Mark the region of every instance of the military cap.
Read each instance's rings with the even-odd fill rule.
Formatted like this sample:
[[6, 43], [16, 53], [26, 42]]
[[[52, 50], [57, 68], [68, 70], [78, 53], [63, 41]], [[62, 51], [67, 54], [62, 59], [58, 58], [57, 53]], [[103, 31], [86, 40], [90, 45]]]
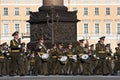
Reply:
[[17, 35], [18, 35], [18, 31], [15, 31], [12, 35], [12, 36]]
[[119, 48], [117, 47], [115, 47], [116, 52]]
[[23, 46], [25, 46], [25, 42], [24, 42], [20, 44]]
[[1, 45], [0, 45], [1, 48], [3, 46]]
[[105, 47], [109, 47], [108, 43], [107, 45], [106, 43]]
[[7, 42], [5, 42], [2, 44], [3, 46], [7, 44]]
[[90, 47], [93, 47], [94, 45], [95, 44], [91, 44]]
[[80, 41], [79, 39], [79, 42], [83, 42], [84, 40], [85, 39], [81, 39]]
[[103, 36], [98, 39], [105, 39], [105, 36]]
[[106, 47], [110, 47], [110, 44], [106, 44]]
[[62, 41], [61, 43], [58, 44], [60, 45], [64, 46], [63, 45]]
[[120, 46], [120, 43], [116, 44], [119, 46]]
[[45, 38], [41, 37], [37, 40], [45, 40], [43, 39]]
[[87, 44], [85, 44], [85, 48], [89, 48], [89, 45]]
[[72, 45], [72, 43], [68, 43], [68, 45]]

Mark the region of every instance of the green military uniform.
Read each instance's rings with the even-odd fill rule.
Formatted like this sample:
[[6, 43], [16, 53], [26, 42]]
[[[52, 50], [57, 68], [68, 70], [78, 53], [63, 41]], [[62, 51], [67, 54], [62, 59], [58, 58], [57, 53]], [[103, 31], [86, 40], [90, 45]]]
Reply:
[[81, 56], [84, 52], [84, 48], [83, 45], [79, 45], [82, 43], [83, 44], [84, 39], [80, 40], [79, 39], [79, 44], [75, 49], [75, 53], [76, 53], [78, 57], [77, 60], [78, 58], [77, 63], [77, 69], [78, 73], [76, 74], [81, 74], [82, 72], [82, 67], [81, 60]]
[[89, 55], [90, 55], [89, 48], [88, 46], [85, 46], [83, 55], [87, 55], [89, 57], [85, 59], [81, 59], [82, 61], [83, 70], [82, 73], [84, 75], [90, 75], [91, 73], [91, 68], [90, 64], [91, 66], [91, 61]]
[[11, 68], [10, 70], [11, 59], [9, 49], [7, 43], [5, 43], [7, 42], [3, 43], [3, 47], [5, 59], [5, 67], [6, 75], [9, 75], [10, 73]]
[[53, 48], [50, 49], [51, 56], [50, 57], [50, 66], [49, 70], [50, 68], [49, 73], [55, 75], [57, 74], [56, 69], [57, 69], [56, 66], [58, 62], [57, 57], [57, 50], [56, 43], [53, 47]]
[[34, 51], [30, 51], [28, 55], [27, 54], [28, 62], [29, 64], [30, 62], [28, 69], [29, 67], [29, 73], [30, 75], [34, 75], [36, 71], [34, 70], [36, 70], [35, 61], [35, 52]]
[[[67, 47], [66, 51], [66, 55], [67, 55], [69, 59], [67, 64], [67, 68], [68, 74], [73, 74], [73, 75], [77, 74], [77, 70], [76, 67], [77, 63], [76, 65], [77, 61], [77, 56], [75, 53], [75, 49], [72, 47], [69, 47], [70, 46], [73, 44], [71, 43], [68, 44], [68, 49]], [[73, 59], [73, 55], [74, 57], [76, 55], [76, 59]]]
[[[39, 43], [36, 45], [36, 50], [37, 54], [35, 59], [35, 63], [36, 71], [39, 71], [38, 74], [47, 75], [48, 75], [48, 61], [46, 59], [45, 61], [40, 57], [44, 54], [47, 53], [47, 49], [45, 45], [42, 43], [43, 44]], [[41, 40], [43, 40], [43, 38], [38, 39]]]
[[95, 69], [97, 65], [96, 52], [96, 50], [94, 50], [94, 44], [90, 45], [90, 47], [91, 47], [89, 51], [90, 53], [89, 58], [90, 56], [91, 64], [90, 63], [91, 70], [91, 74], [94, 75], [95, 73]]
[[[64, 63], [63, 61], [63, 63], [60, 61], [58, 61], [56, 65], [56, 68], [55, 69], [57, 74], [65, 74], [63, 75], [67, 74], [66, 66], [66, 62]], [[57, 58], [58, 60], [62, 58], [60, 57], [67, 56], [65, 54], [65, 50], [63, 48], [63, 43], [59, 43], [59, 47], [57, 49]]]
[[28, 52], [27, 51], [27, 47], [26, 49], [25, 44], [24, 41], [21, 45], [21, 57], [23, 61], [22, 67], [23, 65], [25, 72], [24, 70], [25, 75], [28, 75], [29, 73], [29, 69], [28, 71], [29, 66], [29, 62], [27, 56]]
[[107, 64], [107, 59], [106, 61], [107, 54], [105, 44], [102, 42], [101, 41], [104, 41], [105, 37], [106, 36], [101, 37], [100, 40], [100, 42], [96, 44], [96, 55], [98, 59], [98, 63], [96, 69], [96, 74], [103, 75], [105, 75], [109, 73], [109, 72]]
[[[13, 76], [17, 74], [23, 76], [24, 74], [23, 60], [21, 56], [20, 47], [21, 49], [21, 40], [19, 39], [12, 39], [10, 42], [11, 54], [10, 52], [11, 60], [11, 76]], [[18, 32], [14, 32], [12, 36], [18, 36]]]
[[111, 56], [112, 52], [112, 51], [110, 47], [110, 44], [107, 44], [106, 47], [107, 58], [106, 61], [107, 59], [107, 64], [109, 72], [109, 74], [113, 74], [112, 63], [112, 54]]
[[2, 49], [2, 45], [0, 45], [0, 76], [5, 75], [6, 74], [5, 67], [5, 57], [2, 51], [4, 51]]
[[114, 60], [115, 58], [114, 63], [115, 65], [113, 71], [114, 69], [114, 72], [116, 75], [119, 70], [120, 72], [120, 42], [118, 45], [119, 47], [117, 47], [115, 48], [116, 52], [114, 54]]

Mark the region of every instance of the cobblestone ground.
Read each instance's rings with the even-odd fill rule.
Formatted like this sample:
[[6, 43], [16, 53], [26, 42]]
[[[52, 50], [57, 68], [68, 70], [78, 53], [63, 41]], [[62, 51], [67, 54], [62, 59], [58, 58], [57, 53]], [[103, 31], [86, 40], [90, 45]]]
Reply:
[[24, 77], [16, 76], [12, 77], [6, 76], [4, 77], [0, 77], [0, 80], [120, 80], [120, 76], [22, 76]]

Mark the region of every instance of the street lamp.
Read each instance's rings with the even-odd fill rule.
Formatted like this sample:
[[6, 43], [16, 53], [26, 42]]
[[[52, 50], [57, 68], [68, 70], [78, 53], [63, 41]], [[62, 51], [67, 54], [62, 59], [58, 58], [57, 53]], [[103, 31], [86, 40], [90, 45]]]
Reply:
[[[54, 44], [55, 41], [54, 41], [54, 38], [55, 36], [54, 36], [55, 34], [54, 34], [54, 21], [56, 20], [54, 18], [58, 18], [56, 19], [57, 22], [59, 21], [59, 14], [57, 13], [57, 15], [54, 17], [55, 14], [55, 9], [54, 6], [52, 6], [50, 7], [51, 15], [50, 15], [47, 13], [47, 16], [46, 17], [47, 17], [47, 23], [49, 27], [49, 24], [50, 23], [49, 20], [51, 20], [51, 30], [52, 30], [52, 44]], [[51, 16], [51, 17], [50, 17]]]

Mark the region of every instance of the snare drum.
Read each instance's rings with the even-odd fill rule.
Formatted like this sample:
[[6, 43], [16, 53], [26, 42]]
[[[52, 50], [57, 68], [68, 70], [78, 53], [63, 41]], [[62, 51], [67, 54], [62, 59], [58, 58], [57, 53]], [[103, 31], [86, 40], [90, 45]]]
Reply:
[[66, 64], [68, 60], [68, 57], [66, 56], [62, 56], [62, 57], [58, 59], [62, 64]]

